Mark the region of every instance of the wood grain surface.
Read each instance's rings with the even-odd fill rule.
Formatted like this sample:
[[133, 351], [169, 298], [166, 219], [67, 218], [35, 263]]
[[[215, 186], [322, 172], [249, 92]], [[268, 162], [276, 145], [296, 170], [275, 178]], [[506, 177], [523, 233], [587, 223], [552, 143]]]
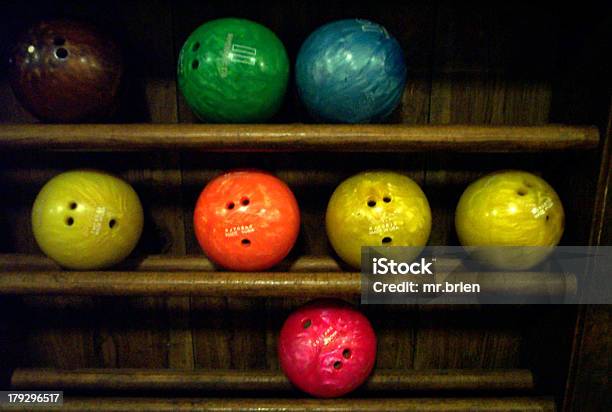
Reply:
[[464, 152], [492, 152], [566, 150], [596, 148], [599, 141], [597, 128], [557, 125], [535, 126], [433, 125], [429, 126], [383, 125], [310, 125], [294, 124], [272, 125], [198, 125], [148, 124], [126, 125], [97, 124], [91, 125], [0, 125], [0, 149], [34, 148], [48, 150], [99, 150], [103, 151], [155, 149], [193, 149], [210, 151], [281, 152], [317, 151], [364, 152], [433, 151], [450, 150]]
[[66, 397], [62, 410], [67, 411], [111, 411], [115, 412], [148, 411], [233, 411], [238, 412], [279, 411], [303, 412], [312, 411], [357, 412], [377, 412], [384, 411], [409, 412], [443, 412], [447, 411], [460, 412], [545, 412], [551, 412], [555, 410], [554, 402], [551, 398], [535, 397], [480, 398], [405, 398], [369, 399], [344, 399], [320, 400], [308, 398], [286, 399], [244, 398], [101, 398], [76, 398]]
[[[249, 297], [349, 297], [361, 294], [362, 279], [359, 272], [208, 272], [172, 271], [156, 272], [144, 271], [72, 271], [0, 272], [0, 294], [34, 295], [119, 296], [182, 296]], [[548, 272], [472, 272], [455, 268], [451, 273], [438, 268], [431, 283], [455, 282], [480, 283], [483, 292], [503, 296], [516, 296], [525, 297], [546, 295], [563, 297], [576, 294], [577, 280], [573, 274]], [[422, 297], [433, 297], [432, 293], [422, 293]]]
[[[37, 369], [18, 369], [13, 372], [11, 379], [12, 388], [18, 390], [61, 390], [72, 391], [76, 390], [149, 391], [199, 391], [212, 392], [225, 391], [286, 392], [295, 390], [284, 374], [279, 371], [245, 370], [217, 370], [135, 369], [91, 369], [69, 370]], [[533, 375], [527, 370], [484, 370], [480, 369], [403, 371], [379, 369], [372, 374], [360, 389], [360, 392], [383, 392], [388, 391], [409, 392], [442, 391], [446, 392], [461, 391], [479, 391], [528, 392], [534, 389]]]

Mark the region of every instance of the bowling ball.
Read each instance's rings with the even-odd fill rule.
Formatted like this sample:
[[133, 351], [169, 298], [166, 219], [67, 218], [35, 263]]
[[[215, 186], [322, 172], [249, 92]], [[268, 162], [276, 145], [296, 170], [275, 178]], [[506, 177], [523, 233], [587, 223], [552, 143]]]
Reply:
[[97, 269], [111, 266], [121, 261], [128, 256], [137, 244], [143, 229], [143, 210], [137, 194], [129, 184], [119, 178], [101, 171], [87, 170], [74, 170], [57, 175], [46, 183], [37, 196], [33, 206], [31, 219], [34, 237], [43, 252], [62, 266], [71, 269]]
[[181, 50], [178, 63], [178, 85], [190, 108], [200, 119], [205, 121], [234, 123], [263, 121], [273, 116], [281, 105], [286, 91], [289, 73], [289, 60], [283, 44], [273, 32], [259, 24], [245, 19], [225, 18], [208, 22], [200, 26], [188, 37]]
[[363, 123], [380, 121], [389, 115], [400, 102], [406, 81], [406, 69], [404, 53], [399, 43], [384, 27], [370, 21], [358, 19], [346, 19], [326, 24], [315, 31], [309, 36], [300, 49], [296, 63], [296, 82], [299, 95], [308, 111], [317, 119], [330, 122]]
[[455, 217], [455, 225], [459, 240], [463, 246], [472, 247], [478, 260], [498, 268], [507, 269], [525, 269], [540, 263], [560, 241], [564, 230], [564, 211], [561, 201], [553, 188], [546, 181], [528, 172], [513, 170], [495, 172], [482, 177], [469, 185], [462, 195], [457, 206]]
[[[431, 212], [427, 198], [419, 186], [411, 179], [406, 176], [388, 171], [370, 171], [355, 175], [345, 180], [336, 188], [329, 201], [326, 216], [326, 226], [329, 239], [337, 254], [347, 263], [357, 268], [361, 265], [361, 246], [406, 246], [415, 247], [413, 258], [417, 256], [423, 246], [427, 243], [431, 229]], [[406, 255], [406, 259], [412, 258]]]
[[289, 316], [281, 329], [278, 346], [278, 351], [281, 368], [292, 383], [301, 390], [317, 397], [329, 398], [341, 396], [354, 390], [366, 380], [373, 368], [376, 356], [376, 336], [368, 319], [360, 312], [342, 301], [326, 300], [319, 300], [301, 307]]
[[32, 26], [17, 40], [9, 61], [10, 82], [15, 95], [24, 107], [41, 120], [52, 122], [73, 122], [97, 120], [111, 115], [115, 108], [123, 72], [122, 58], [118, 46], [109, 38], [92, 26], [79, 22], [58, 20], [41, 22]]
[[260, 171], [242, 170], [229, 172], [215, 178], [204, 188], [196, 204], [194, 216], [195, 233], [199, 243], [206, 254], [216, 263], [230, 270], [243, 271], [254, 271], [267, 269], [275, 265], [285, 258], [292, 248], [299, 233], [300, 213], [297, 202], [292, 192], [282, 181], [268, 173]]

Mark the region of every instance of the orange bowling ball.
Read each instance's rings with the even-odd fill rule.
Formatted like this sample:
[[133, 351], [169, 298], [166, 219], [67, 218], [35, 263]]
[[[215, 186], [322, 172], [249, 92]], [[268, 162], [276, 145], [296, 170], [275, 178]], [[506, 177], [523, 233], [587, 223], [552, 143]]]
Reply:
[[300, 211], [295, 197], [286, 184], [274, 176], [266, 172], [249, 170], [240, 170], [226, 173], [215, 178], [205, 187], [196, 204], [194, 215], [194, 226], [197, 239], [204, 252], [217, 264], [231, 270], [240, 271], [254, 271], [268, 269], [283, 260], [291, 250], [298, 236], [300, 224]]

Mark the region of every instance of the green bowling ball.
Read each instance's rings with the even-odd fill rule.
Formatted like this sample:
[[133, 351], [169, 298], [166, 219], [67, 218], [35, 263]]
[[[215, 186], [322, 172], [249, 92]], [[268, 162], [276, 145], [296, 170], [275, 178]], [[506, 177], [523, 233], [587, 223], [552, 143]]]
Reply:
[[224, 18], [205, 23], [195, 30], [185, 42], [179, 55], [178, 68], [178, 81], [179, 87], [191, 109], [201, 120], [222, 123], [256, 122], [266, 120], [275, 114], [282, 103], [286, 91], [289, 74], [289, 61], [285, 48], [277, 36], [267, 28], [249, 20], [233, 18]]

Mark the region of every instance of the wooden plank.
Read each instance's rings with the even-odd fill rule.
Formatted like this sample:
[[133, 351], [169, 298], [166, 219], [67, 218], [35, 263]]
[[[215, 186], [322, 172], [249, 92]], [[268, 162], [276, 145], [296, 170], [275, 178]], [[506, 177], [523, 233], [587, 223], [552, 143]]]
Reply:
[[[144, 410], [167, 411], [236, 411], [251, 412], [262, 411], [303, 411], [366, 412], [395, 411], [400, 412], [417, 411], [454, 412], [507, 411], [518, 412], [528, 411], [532, 412], [555, 411], [554, 403], [550, 398], [536, 397], [480, 398], [419, 398], [351, 399], [334, 399], [326, 400], [306, 398], [295, 399], [229, 398], [220, 399], [210, 398], [78, 398], [66, 397], [62, 409], [68, 411], [140, 411]], [[3, 410], [12, 410], [7, 407], [2, 407]]]
[[415, 349], [415, 368], [419, 369], [440, 368], [494, 368], [498, 365], [514, 365], [518, 363], [517, 359], [520, 346], [515, 348], [508, 354], [509, 341], [520, 345], [520, 340], [512, 338], [518, 331], [520, 326], [519, 317], [520, 310], [511, 305], [491, 306], [465, 305], [426, 306], [420, 305], [418, 313], [418, 322], [419, 328], [416, 339], [417, 343]]
[[157, 149], [194, 149], [210, 151], [278, 151], [287, 152], [310, 151], [383, 152], [447, 150], [475, 152], [540, 151], [596, 148], [600, 135], [595, 127], [586, 126], [545, 125], [541, 126], [437, 125], [302, 125], [298, 124], [266, 125], [133, 124], [57, 125], [13, 125], [0, 125], [0, 147], [4, 149], [35, 148], [46, 150], [96, 150], [103, 151]]
[[91, 316], [97, 298], [76, 296], [27, 296], [22, 298], [22, 303], [11, 310], [19, 310], [20, 325], [19, 330], [14, 332], [21, 341], [20, 365], [45, 367], [66, 368], [100, 367], [104, 365], [95, 349], [95, 328], [93, 324], [98, 320], [98, 316]]
[[104, 318], [97, 319], [94, 324], [96, 328], [96, 339], [94, 347], [100, 348], [99, 353], [105, 367], [130, 367], [143, 368], [147, 367], [158, 368], [168, 367], [168, 328], [170, 323], [164, 299], [137, 296], [126, 299], [119, 299], [104, 296], [96, 299], [96, 309], [89, 312], [96, 314], [104, 313]]
[[258, 299], [254, 299], [239, 297], [227, 297], [227, 312], [232, 315], [229, 320], [229, 326], [231, 333], [231, 339], [229, 347], [231, 355], [231, 360], [230, 367], [241, 370], [256, 369], [263, 369], [266, 365], [265, 351], [266, 345], [266, 332], [265, 301]]
[[[11, 384], [13, 389], [22, 390], [35, 389], [39, 390], [146, 391], [258, 391], [283, 392], [292, 391], [293, 387], [281, 371], [252, 370], [225, 370], [221, 369], [188, 371], [167, 369], [152, 370], [148, 369], [92, 369], [70, 370], [38, 369], [17, 369], [12, 373]], [[525, 369], [509, 370], [408, 370], [404, 371], [377, 369], [360, 389], [361, 392], [374, 392], [387, 391], [402, 392], [417, 391], [530, 391], [534, 389], [533, 377], [530, 371]]]
[[[192, 297], [191, 302], [191, 309], [194, 351], [194, 362], [196, 368], [215, 368], [222, 369], [227, 367], [232, 364], [232, 332], [230, 329], [231, 315], [237, 315], [228, 311], [227, 299], [224, 297]], [[260, 352], [259, 356], [263, 356]]]

